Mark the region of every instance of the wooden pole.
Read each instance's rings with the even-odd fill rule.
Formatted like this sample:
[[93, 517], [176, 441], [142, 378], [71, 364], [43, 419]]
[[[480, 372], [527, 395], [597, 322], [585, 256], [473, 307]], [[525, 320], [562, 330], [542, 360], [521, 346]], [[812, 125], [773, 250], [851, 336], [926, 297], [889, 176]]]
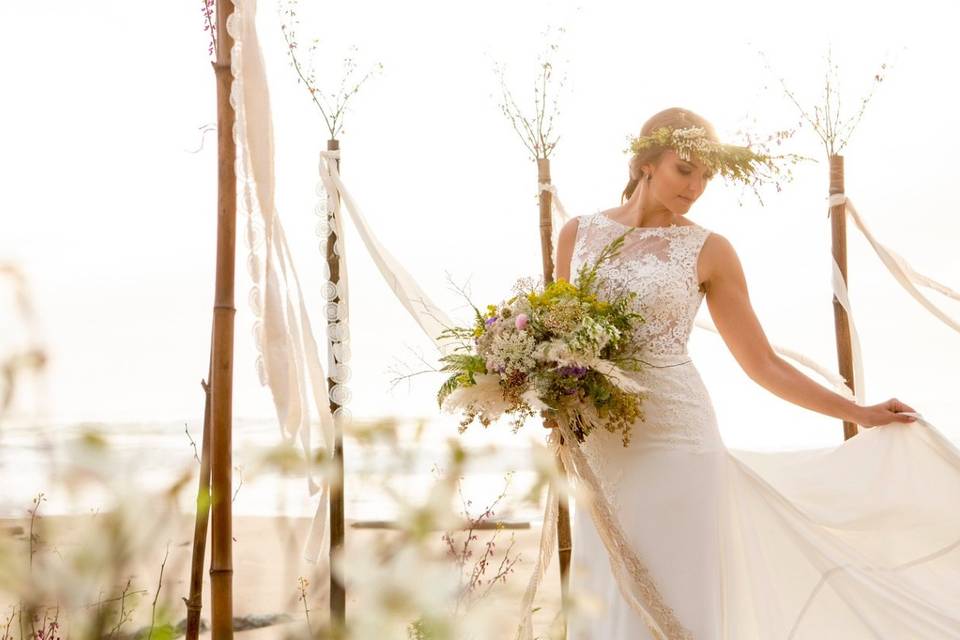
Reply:
[[[207, 380], [204, 382], [205, 402], [201, 452], [192, 558], [189, 598], [184, 599], [187, 609], [185, 640], [198, 640], [202, 607], [203, 570], [205, 557], [210, 507], [210, 451], [211, 429], [211, 393], [210, 382], [213, 365], [212, 350]], [[211, 335], [211, 349], [214, 340]]]
[[[553, 280], [554, 265], [552, 255], [553, 251], [552, 242], [552, 191], [539, 191], [539, 210], [542, 263], [545, 284], [550, 284]], [[550, 165], [549, 159], [537, 158], [538, 172], [538, 189], [540, 184], [550, 184], [551, 180]]]
[[[334, 476], [331, 481], [330, 494], [330, 552], [331, 568], [334, 555], [342, 552], [345, 535], [344, 488], [343, 434], [339, 427], [339, 420], [334, 420], [335, 437], [333, 457], [334, 465]], [[346, 620], [345, 601], [345, 588], [331, 569], [330, 574], [330, 612], [334, 628], [343, 628]], [[338, 283], [340, 278], [340, 269], [338, 256], [334, 250], [334, 245], [338, 239], [334, 230], [327, 236], [326, 257], [331, 282]], [[331, 138], [327, 143], [327, 151], [339, 151], [339, 141]], [[340, 406], [331, 397], [329, 404], [331, 413], [335, 412]], [[337, 384], [331, 377], [327, 378], [328, 392]], [[340, 305], [340, 297], [336, 296], [330, 301]], [[340, 158], [335, 158], [336, 168], [340, 171]], [[333, 349], [333, 343], [328, 339], [328, 349]], [[339, 203], [340, 194], [334, 194]]]
[[[563, 627], [566, 628], [566, 605], [568, 597], [569, 573], [572, 551], [572, 541], [569, 512], [569, 503], [567, 498], [561, 496], [557, 518], [558, 549], [563, 615]], [[539, 211], [543, 274], [545, 286], [552, 283], [554, 270], [552, 240], [552, 192], [544, 190], [539, 190]], [[551, 178], [549, 159], [537, 158], [538, 184], [550, 184]], [[563, 463], [558, 454], [556, 461], [559, 470], [564, 473]]]
[[235, 164], [236, 152], [233, 136], [235, 114], [229, 100], [232, 81], [230, 66], [233, 40], [226, 28], [227, 17], [235, 10], [232, 0], [217, 0], [217, 32], [219, 40], [214, 66], [217, 84], [218, 180], [218, 207], [216, 281], [214, 308], [211, 389], [211, 497], [212, 528], [211, 554], [212, 640], [233, 640], [232, 558], [232, 397], [235, 306], [234, 302], [236, 231], [236, 185]]
[[[833, 303], [838, 363], [839, 371], [852, 391], [856, 392], [854, 378], [851, 335], [849, 328], [847, 313], [834, 295]], [[847, 276], [846, 231], [845, 204], [840, 204], [830, 209], [831, 222], [832, 254], [838, 265], [845, 285], [849, 282]], [[844, 193], [844, 167], [843, 156], [834, 154], [829, 157], [830, 177], [829, 195]], [[850, 439], [857, 434], [857, 427], [854, 423], [843, 421], [844, 440]]]

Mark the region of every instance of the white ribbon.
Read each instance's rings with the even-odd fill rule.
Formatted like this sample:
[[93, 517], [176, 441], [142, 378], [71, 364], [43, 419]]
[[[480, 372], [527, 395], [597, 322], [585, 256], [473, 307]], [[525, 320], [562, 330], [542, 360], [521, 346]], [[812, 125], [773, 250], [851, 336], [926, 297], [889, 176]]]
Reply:
[[[845, 312], [848, 329], [851, 339], [851, 346], [853, 365], [853, 384], [856, 395], [856, 403], [863, 406], [865, 397], [865, 384], [862, 361], [862, 351], [852, 312], [852, 306], [849, 299], [849, 294], [843, 274], [838, 262], [831, 252], [831, 259], [832, 275], [831, 280], [834, 296]], [[843, 203], [830, 196], [831, 205], [828, 209], [828, 218], [830, 217], [832, 207]]]
[[928, 299], [918, 290], [917, 286], [927, 287], [955, 300], [960, 301], [960, 293], [928, 277], [918, 273], [901, 256], [878, 241], [873, 235], [849, 198], [842, 193], [831, 195], [829, 201], [830, 208], [844, 204], [846, 210], [851, 216], [857, 227], [868, 241], [883, 263], [902, 287], [915, 299], [931, 313], [936, 317], [956, 331], [960, 332], [960, 322], [950, 316]]
[[853, 382], [856, 402], [859, 406], [864, 404], [865, 394], [865, 384], [862, 361], [862, 351], [858, 333], [853, 319], [852, 308], [843, 274], [835, 257], [831, 252], [832, 274], [832, 286], [835, 297], [844, 310], [851, 339], [851, 347], [853, 363]]
[[[451, 345], [450, 341], [441, 339], [440, 334], [443, 330], [455, 326], [445, 312], [430, 299], [416, 281], [376, 238], [358, 205], [344, 185], [339, 174], [334, 159], [339, 158], [339, 151], [321, 151], [320, 156], [320, 175], [328, 194], [339, 194], [367, 250], [388, 286], [401, 304], [442, 353]], [[342, 235], [340, 198], [332, 197], [337, 228], [343, 289], [340, 294], [342, 299], [346, 300], [344, 239]]]
[[[256, 0], [234, 0], [234, 13], [227, 19], [227, 28], [234, 41], [231, 64], [232, 81], [230, 99], [236, 119], [233, 135], [237, 153], [236, 167], [238, 202], [247, 214], [247, 234], [250, 252], [249, 263], [253, 281], [251, 300], [263, 300], [253, 306], [262, 319], [262, 325], [257, 323], [257, 346], [262, 358], [263, 374], [260, 380], [270, 388], [282, 434], [287, 441], [299, 438], [307, 463], [307, 478], [310, 494], [322, 490], [312, 526], [311, 542], [305, 551], [309, 557], [326, 540], [327, 484], [324, 479], [318, 488], [311, 469], [314, 458], [311, 447], [310, 394], [320, 420], [320, 428], [328, 456], [333, 454], [333, 417], [329, 409], [325, 372], [321, 364], [299, 281], [275, 205], [272, 124], [268, 87], [256, 30]], [[253, 239], [261, 228], [264, 236], [262, 244]]]
[[[901, 256], [878, 241], [869, 229], [849, 198], [843, 193], [830, 195], [828, 203], [828, 214], [835, 207], [844, 205], [845, 212], [849, 212], [857, 227], [868, 241], [884, 265], [907, 292], [936, 317], [955, 330], [960, 332], [960, 323], [945, 313], [918, 290], [917, 285], [927, 287], [956, 300], [960, 300], [960, 294], [946, 286], [928, 277], [918, 273]], [[863, 376], [862, 351], [853, 320], [847, 289], [838, 264], [834, 258], [833, 263], [833, 287], [835, 296], [846, 312], [851, 337], [854, 372], [854, 384], [858, 404], [863, 404], [865, 395]]]

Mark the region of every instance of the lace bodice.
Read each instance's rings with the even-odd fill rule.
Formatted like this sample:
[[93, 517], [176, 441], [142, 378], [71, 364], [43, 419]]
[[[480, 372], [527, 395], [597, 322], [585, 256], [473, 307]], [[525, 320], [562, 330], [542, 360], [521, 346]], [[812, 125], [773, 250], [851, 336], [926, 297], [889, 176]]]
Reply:
[[[646, 320], [638, 326], [636, 338], [645, 353], [657, 355], [685, 355], [688, 338], [704, 294], [700, 287], [697, 272], [697, 261], [701, 248], [711, 231], [696, 224], [664, 227], [638, 227], [628, 234], [619, 255], [600, 266], [599, 273], [601, 281], [600, 294], [610, 296], [627, 291], [636, 291], [635, 308]], [[571, 263], [570, 273], [573, 280], [581, 264], [593, 262], [607, 244], [631, 228], [598, 212], [580, 217]]]

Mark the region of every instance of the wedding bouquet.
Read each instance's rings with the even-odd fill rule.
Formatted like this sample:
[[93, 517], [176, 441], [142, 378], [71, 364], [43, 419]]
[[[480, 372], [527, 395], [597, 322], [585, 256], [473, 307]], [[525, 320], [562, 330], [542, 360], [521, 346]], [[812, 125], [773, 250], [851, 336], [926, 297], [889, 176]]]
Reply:
[[515, 287], [516, 295], [499, 304], [488, 305], [484, 313], [474, 306], [475, 318], [473, 326], [448, 328], [444, 334], [461, 342], [451, 353], [441, 358], [442, 371], [451, 373], [438, 392], [438, 403], [445, 412], [462, 412], [461, 433], [476, 419], [486, 426], [505, 414], [510, 416], [515, 431], [538, 412], [565, 418], [581, 443], [597, 427], [621, 433], [625, 447], [629, 442], [631, 425], [641, 416], [642, 387], [626, 373], [640, 370], [633, 330], [644, 318], [630, 307], [636, 293], [627, 291], [601, 300], [597, 294], [603, 282], [598, 275], [598, 267], [618, 253], [629, 230], [604, 247], [592, 264], [582, 264], [573, 283], [562, 280], [544, 286], [520, 280]]

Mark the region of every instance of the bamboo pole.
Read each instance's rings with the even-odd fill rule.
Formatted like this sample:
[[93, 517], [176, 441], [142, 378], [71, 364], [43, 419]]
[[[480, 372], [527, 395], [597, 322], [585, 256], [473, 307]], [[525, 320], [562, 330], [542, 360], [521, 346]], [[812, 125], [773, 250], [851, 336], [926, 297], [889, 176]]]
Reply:
[[[833, 300], [837, 352], [839, 372], [855, 394], [855, 387], [851, 337], [846, 311], [834, 295]], [[832, 254], [838, 265], [845, 285], [848, 283], [847, 273], [846, 230], [845, 205], [840, 204], [830, 208], [832, 245]], [[832, 153], [829, 157], [830, 180], [829, 191], [830, 195], [844, 193], [844, 167], [843, 156]], [[853, 422], [843, 421], [844, 440], [850, 439], [857, 434], [857, 427]]]
[[234, 322], [236, 310], [234, 304], [236, 233], [236, 185], [235, 164], [236, 152], [233, 136], [235, 113], [229, 101], [232, 79], [230, 67], [233, 40], [226, 28], [227, 17], [235, 10], [232, 0], [219, 0], [217, 4], [217, 31], [219, 39], [214, 66], [217, 84], [218, 178], [218, 207], [216, 281], [214, 308], [211, 389], [211, 556], [212, 640], [233, 640], [232, 549], [232, 401]]
[[[572, 551], [572, 541], [569, 512], [569, 503], [567, 497], [560, 497], [557, 522], [558, 549], [563, 617], [563, 626], [566, 627], [566, 604], [568, 599], [569, 573]], [[543, 274], [545, 286], [553, 281], [554, 265], [552, 255], [552, 192], [539, 189], [539, 211]], [[538, 184], [551, 184], [550, 161], [545, 158], [537, 158]], [[556, 461], [559, 470], [564, 473], [563, 464], [558, 454]]]
[[207, 380], [203, 384], [205, 402], [199, 479], [198, 484], [196, 515], [191, 566], [190, 593], [189, 598], [184, 599], [187, 608], [186, 629], [185, 640], [198, 640], [202, 607], [203, 570], [205, 558], [210, 506], [210, 457], [211, 423], [211, 393], [210, 382], [213, 366], [212, 347], [213, 339], [211, 335], [211, 354]]
[[[334, 419], [334, 476], [331, 482], [329, 515], [330, 519], [330, 559], [332, 568], [333, 557], [343, 550], [345, 533], [344, 488], [343, 434], [339, 426], [339, 420]], [[345, 588], [331, 569], [330, 574], [330, 612], [334, 628], [343, 628], [346, 619], [345, 602]], [[334, 250], [334, 245], [338, 239], [334, 230], [327, 236], [326, 257], [331, 282], [338, 283], [340, 279], [340, 267], [338, 257]], [[327, 151], [339, 151], [339, 140], [329, 139], [327, 143]], [[335, 412], [339, 406], [331, 397], [329, 404], [331, 413]], [[328, 392], [337, 384], [332, 378], [327, 377]], [[340, 172], [340, 159], [335, 157], [337, 171]], [[340, 297], [336, 296], [331, 302], [340, 304]], [[333, 343], [328, 339], [328, 349], [332, 350]], [[340, 194], [336, 192], [335, 196], [339, 202]]]

